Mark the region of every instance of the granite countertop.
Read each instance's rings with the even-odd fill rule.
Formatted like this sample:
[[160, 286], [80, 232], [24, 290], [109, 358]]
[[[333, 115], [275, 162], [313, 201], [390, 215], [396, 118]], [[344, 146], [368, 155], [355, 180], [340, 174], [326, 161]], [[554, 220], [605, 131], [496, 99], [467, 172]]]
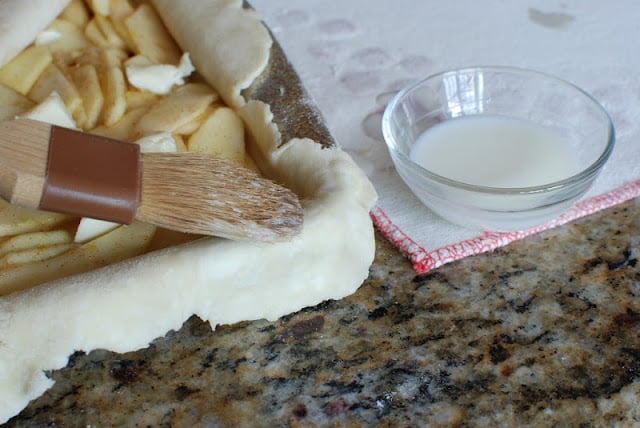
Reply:
[[414, 274], [408, 261], [378, 234], [376, 258], [367, 280], [354, 295], [339, 301], [329, 301], [272, 322], [262, 320], [212, 328], [193, 317], [181, 329], [155, 341], [146, 349], [125, 354], [97, 351], [72, 355], [68, 367], [50, 374], [57, 384], [9, 422], [6, 426], [292, 426], [543, 426], [640, 426], [640, 253], [640, 201], [635, 200], [576, 222], [520, 241], [499, 250], [446, 265], [421, 277]]

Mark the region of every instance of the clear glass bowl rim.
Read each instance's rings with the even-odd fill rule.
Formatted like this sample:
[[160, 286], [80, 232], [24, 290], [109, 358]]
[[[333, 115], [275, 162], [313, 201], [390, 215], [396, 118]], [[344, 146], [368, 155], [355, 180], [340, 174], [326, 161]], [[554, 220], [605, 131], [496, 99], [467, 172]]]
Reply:
[[[509, 194], [518, 195], [535, 194], [559, 190], [565, 188], [588, 181], [592, 177], [598, 174], [610, 156], [615, 145], [615, 129], [610, 115], [600, 102], [589, 93], [576, 85], [568, 81], [550, 74], [530, 69], [508, 66], [475, 66], [448, 70], [433, 74], [408, 85], [399, 91], [387, 105], [383, 114], [382, 123], [382, 132], [386, 144], [394, 156], [402, 162], [409, 170], [427, 180], [432, 180], [450, 186], [477, 193], [496, 194]], [[428, 81], [450, 75], [461, 73], [468, 73], [473, 71], [484, 71], [507, 72], [533, 76], [554, 81], [576, 91], [588, 100], [592, 102], [595, 107], [601, 111], [606, 119], [608, 130], [608, 141], [599, 157], [586, 168], [570, 177], [550, 183], [537, 186], [508, 188], [504, 187], [493, 187], [476, 185], [451, 179], [432, 172], [413, 162], [408, 156], [398, 149], [394, 141], [390, 127], [390, 120], [392, 112], [407, 94]]]

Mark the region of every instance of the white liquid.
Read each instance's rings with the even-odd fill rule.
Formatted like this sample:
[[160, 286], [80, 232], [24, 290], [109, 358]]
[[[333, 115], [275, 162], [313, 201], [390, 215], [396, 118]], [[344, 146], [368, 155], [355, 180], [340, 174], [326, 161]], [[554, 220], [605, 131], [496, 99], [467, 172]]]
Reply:
[[577, 173], [577, 162], [571, 155], [568, 143], [549, 131], [528, 121], [495, 116], [467, 116], [446, 121], [431, 128], [419, 136], [410, 153], [410, 159], [430, 171], [444, 177], [469, 184], [502, 188], [513, 188], [545, 185], [571, 176]]

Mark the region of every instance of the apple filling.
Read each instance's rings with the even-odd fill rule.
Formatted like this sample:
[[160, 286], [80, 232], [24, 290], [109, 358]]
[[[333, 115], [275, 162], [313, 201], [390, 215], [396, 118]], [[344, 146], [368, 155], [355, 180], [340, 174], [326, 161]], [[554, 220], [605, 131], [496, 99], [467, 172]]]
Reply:
[[[243, 122], [234, 108], [225, 105], [220, 96], [202, 77], [193, 65], [188, 52], [182, 52], [151, 4], [124, 0], [72, 0], [63, 12], [25, 49], [0, 69], [0, 119], [29, 118], [137, 144], [146, 152], [174, 152], [189, 151], [228, 159], [257, 171], [255, 163], [245, 150], [245, 131]], [[140, 222], [124, 225], [88, 218], [75, 218], [65, 215], [21, 208], [0, 200], [0, 296], [56, 279], [91, 270], [151, 251], [190, 241], [200, 236], [169, 231]]]

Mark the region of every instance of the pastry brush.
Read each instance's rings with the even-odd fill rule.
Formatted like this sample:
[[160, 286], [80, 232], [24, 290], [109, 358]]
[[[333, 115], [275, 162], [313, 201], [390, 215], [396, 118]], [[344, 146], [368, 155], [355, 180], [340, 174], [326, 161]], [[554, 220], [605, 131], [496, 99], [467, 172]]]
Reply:
[[142, 153], [137, 145], [27, 119], [0, 122], [0, 196], [15, 205], [111, 221], [126, 224], [138, 220], [185, 233], [212, 235], [238, 240], [270, 241], [296, 234], [301, 229], [303, 213], [297, 196], [288, 189], [230, 161], [191, 153]]

